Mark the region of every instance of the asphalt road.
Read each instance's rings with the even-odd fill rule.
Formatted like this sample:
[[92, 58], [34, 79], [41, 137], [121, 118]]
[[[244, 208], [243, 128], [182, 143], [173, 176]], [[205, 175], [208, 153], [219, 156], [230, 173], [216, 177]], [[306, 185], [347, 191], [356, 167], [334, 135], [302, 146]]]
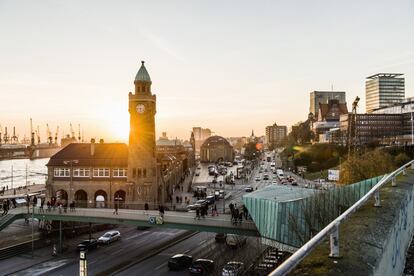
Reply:
[[[181, 234], [187, 231], [173, 229], [151, 228], [147, 230], [136, 230], [135, 228], [123, 226], [116, 229], [121, 232], [122, 239], [114, 242], [109, 245], [100, 246], [96, 249], [92, 250], [87, 253], [88, 267], [88, 275], [108, 275], [108, 270], [118, 266], [124, 266], [126, 263], [134, 261], [140, 256], [145, 254], [152, 249], [164, 243], [169, 242]], [[19, 272], [15, 275], [55, 275], [67, 276], [78, 275], [79, 271], [79, 254], [76, 250], [76, 244], [84, 238], [80, 238], [69, 241], [69, 250], [63, 257], [38, 264]], [[99, 237], [99, 234], [94, 234], [93, 237]]]
[[215, 242], [214, 233], [204, 233], [199, 233], [190, 238], [175, 245], [163, 251], [156, 255], [149, 258], [142, 262], [136, 264], [115, 275], [120, 276], [127, 276], [134, 275], [147, 276], [188, 275], [190, 274], [187, 270], [181, 271], [169, 271], [168, 266], [168, 259], [175, 254], [183, 253], [192, 256], [194, 260], [202, 258], [212, 259], [215, 263], [217, 275], [228, 261], [240, 261], [250, 265], [263, 251], [265, 247], [261, 245], [259, 239], [251, 237], [247, 239], [247, 243], [240, 248], [236, 249], [229, 248], [226, 244]]

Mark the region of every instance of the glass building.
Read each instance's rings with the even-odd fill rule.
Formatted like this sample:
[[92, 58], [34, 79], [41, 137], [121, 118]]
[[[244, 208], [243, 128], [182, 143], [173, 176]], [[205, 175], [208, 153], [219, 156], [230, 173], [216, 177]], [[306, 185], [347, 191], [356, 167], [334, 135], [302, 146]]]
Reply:
[[405, 94], [405, 79], [401, 76], [404, 74], [386, 73], [380, 73], [367, 77], [366, 84], [366, 112], [370, 113], [376, 109], [384, 107], [398, 103], [404, 100]]

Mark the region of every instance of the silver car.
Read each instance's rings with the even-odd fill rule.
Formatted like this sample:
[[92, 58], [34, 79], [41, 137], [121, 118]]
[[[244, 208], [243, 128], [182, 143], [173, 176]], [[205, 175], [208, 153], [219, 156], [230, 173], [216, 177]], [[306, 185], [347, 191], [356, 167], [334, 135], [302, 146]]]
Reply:
[[103, 244], [109, 244], [114, 241], [121, 239], [121, 235], [119, 231], [115, 230], [107, 232], [102, 236], [98, 239], [98, 243]]

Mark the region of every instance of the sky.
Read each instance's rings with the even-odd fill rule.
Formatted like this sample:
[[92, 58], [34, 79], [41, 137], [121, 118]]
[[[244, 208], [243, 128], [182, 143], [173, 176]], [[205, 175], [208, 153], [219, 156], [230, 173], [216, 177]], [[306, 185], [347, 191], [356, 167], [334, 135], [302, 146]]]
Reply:
[[361, 98], [359, 112], [365, 112], [365, 77], [380, 72], [404, 73], [406, 80], [406, 97], [414, 96], [414, 0], [381, 1], [305, 1], [184, 1], [179, 0], [163, 1], [29, 1], [0, 0], [0, 125], [10, 129], [15, 126], [20, 138], [30, 133], [29, 119], [33, 118], [34, 127], [39, 126], [42, 139], [46, 137], [46, 122], [54, 133], [60, 125], [60, 135], [69, 133], [71, 122], [76, 132], [79, 124], [86, 140], [93, 138], [127, 142], [129, 127], [128, 92], [134, 90], [133, 80], [143, 59], [152, 80], [152, 90], [157, 96], [156, 130], [159, 137], [164, 130], [169, 137], [188, 139], [193, 126], [209, 127], [215, 134], [225, 136], [248, 136], [253, 128], [257, 135], [264, 134], [265, 126], [275, 123], [289, 126], [306, 119], [309, 112], [309, 91], [334, 89], [347, 92], [348, 109], [356, 95]]

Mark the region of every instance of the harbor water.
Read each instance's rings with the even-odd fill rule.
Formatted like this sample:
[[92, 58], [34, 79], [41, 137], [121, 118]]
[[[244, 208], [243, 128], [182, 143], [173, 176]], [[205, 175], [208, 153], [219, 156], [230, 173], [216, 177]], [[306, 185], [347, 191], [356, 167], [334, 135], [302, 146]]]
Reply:
[[22, 159], [4, 160], [0, 161], [0, 189], [4, 187], [9, 189], [16, 188], [27, 185], [38, 184], [45, 184], [47, 175], [47, 169], [46, 165], [50, 158], [43, 158], [41, 159], [36, 159], [32, 160], [28, 159]]

